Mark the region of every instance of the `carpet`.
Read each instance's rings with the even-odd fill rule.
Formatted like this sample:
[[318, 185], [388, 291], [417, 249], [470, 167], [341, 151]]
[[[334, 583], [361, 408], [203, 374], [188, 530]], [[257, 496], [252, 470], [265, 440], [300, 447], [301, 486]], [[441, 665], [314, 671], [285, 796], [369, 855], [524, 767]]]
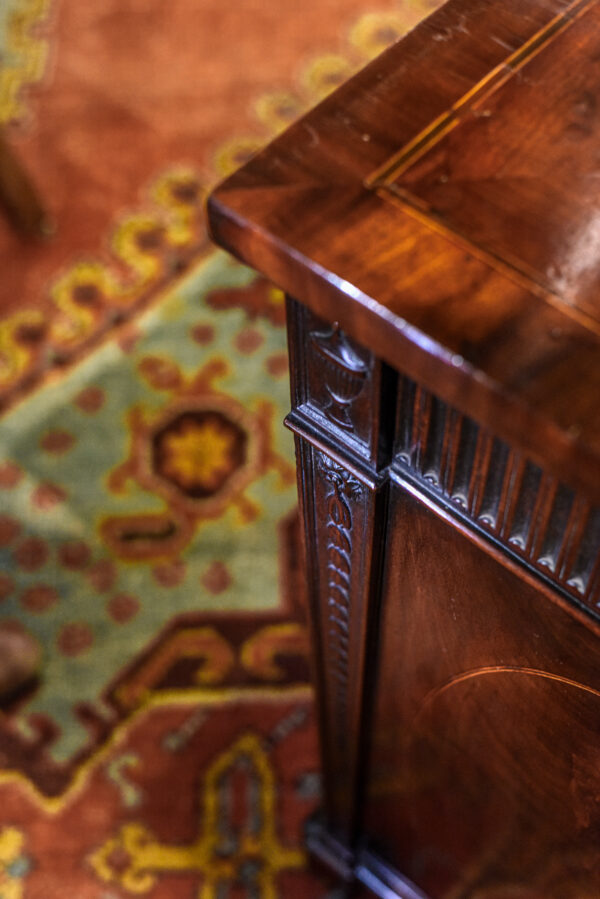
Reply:
[[210, 0], [90, 0], [5, 0], [0, 7], [0, 125], [42, 196], [55, 231], [45, 242], [25, 242], [0, 218], [0, 607], [3, 621], [17, 621], [41, 642], [45, 656], [40, 680], [3, 710], [0, 719], [0, 899], [115, 899], [142, 894], [154, 899], [268, 899], [338, 895], [326, 876], [310, 867], [302, 847], [302, 824], [319, 801], [318, 754], [311, 694], [292, 442], [280, 423], [289, 405], [283, 299], [280, 291], [208, 245], [202, 209], [207, 188], [440, 2], [379, 2], [375, 10], [362, 0], [310, 0], [298, 7], [246, 0], [227, 7]]

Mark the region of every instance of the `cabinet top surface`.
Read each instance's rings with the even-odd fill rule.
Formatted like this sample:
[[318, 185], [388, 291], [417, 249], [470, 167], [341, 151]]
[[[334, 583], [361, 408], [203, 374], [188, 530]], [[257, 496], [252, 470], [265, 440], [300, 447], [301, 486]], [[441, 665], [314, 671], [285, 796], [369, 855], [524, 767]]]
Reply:
[[528, 451], [600, 500], [600, 417], [597, 413], [600, 379], [600, 0], [452, 0], [312, 111], [216, 190], [208, 205], [214, 238], [326, 318], [339, 320], [350, 333], [389, 362]]
[[600, 21], [597, 4], [587, 4], [576, 18], [560, 16], [491, 72], [418, 137], [413, 147], [405, 148], [369, 180], [374, 185], [435, 220], [451, 236], [460, 237], [492, 263], [503, 264], [553, 295], [557, 302], [591, 317], [590, 327], [597, 328], [600, 321], [600, 120], [598, 116], [600, 100]]

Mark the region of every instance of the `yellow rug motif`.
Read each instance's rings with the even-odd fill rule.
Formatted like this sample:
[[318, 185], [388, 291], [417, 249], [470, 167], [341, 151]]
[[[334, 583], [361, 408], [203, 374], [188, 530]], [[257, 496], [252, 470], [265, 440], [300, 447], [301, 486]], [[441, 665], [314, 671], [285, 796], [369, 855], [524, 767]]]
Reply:
[[[218, 899], [224, 886], [237, 882], [253, 881], [260, 891], [261, 899], [277, 899], [276, 877], [281, 870], [302, 869], [307, 861], [304, 852], [297, 849], [288, 849], [279, 842], [276, 832], [276, 787], [274, 774], [260, 738], [251, 733], [245, 733], [215, 761], [206, 774], [201, 807], [204, 811], [201, 833], [190, 845], [171, 845], [162, 843], [145, 827], [137, 823], [126, 824], [90, 857], [91, 864], [100, 879], [138, 895], [149, 892], [155, 885], [160, 875], [181, 872], [198, 872], [202, 879], [197, 899]], [[223, 795], [223, 782], [240, 767], [246, 771], [248, 779], [248, 791], [256, 797], [256, 808], [250, 809], [242, 824], [227, 820], [227, 797]]]

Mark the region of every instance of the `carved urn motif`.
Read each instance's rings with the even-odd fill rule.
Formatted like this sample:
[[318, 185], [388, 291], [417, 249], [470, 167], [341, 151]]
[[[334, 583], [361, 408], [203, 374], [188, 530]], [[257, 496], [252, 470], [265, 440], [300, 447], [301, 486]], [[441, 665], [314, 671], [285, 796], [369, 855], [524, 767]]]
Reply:
[[330, 329], [322, 332], [313, 331], [310, 336], [313, 346], [323, 361], [323, 378], [325, 387], [329, 396], [327, 403], [323, 410], [330, 420], [345, 430], [352, 431], [353, 425], [349, 415], [349, 408], [362, 391], [368, 372], [368, 365], [357, 353], [337, 322]]

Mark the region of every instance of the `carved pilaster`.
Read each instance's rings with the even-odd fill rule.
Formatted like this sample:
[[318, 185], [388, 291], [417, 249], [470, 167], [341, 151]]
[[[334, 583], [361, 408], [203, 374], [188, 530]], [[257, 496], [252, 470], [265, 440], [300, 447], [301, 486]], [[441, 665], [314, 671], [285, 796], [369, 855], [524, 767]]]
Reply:
[[327, 618], [324, 645], [327, 662], [328, 688], [333, 699], [335, 722], [335, 743], [338, 751], [342, 754], [346, 737], [346, 729], [348, 710], [348, 692], [350, 680], [350, 640], [353, 622], [352, 591], [352, 579], [354, 559], [354, 507], [360, 502], [364, 488], [360, 482], [332, 460], [323, 454], [316, 454], [318, 472], [330, 489], [325, 498], [326, 507], [323, 511], [325, 539], [325, 549], [323, 561], [325, 565], [325, 587], [323, 598]]
[[296, 433], [299, 488], [306, 533], [307, 565], [313, 644], [325, 784], [324, 809], [327, 831], [350, 850], [356, 825], [359, 773], [363, 760], [365, 701], [369, 687], [367, 660], [372, 623], [379, 593], [383, 525], [387, 488], [382, 471], [391, 457], [393, 417], [381, 415], [395, 389], [396, 376], [357, 343], [349, 339], [338, 323], [328, 325], [291, 299], [287, 301], [293, 407], [286, 424]]
[[323, 452], [311, 446], [304, 437], [297, 437], [299, 480], [306, 530], [307, 566], [312, 607], [313, 644], [316, 649], [317, 694], [320, 710], [326, 788], [325, 811], [329, 830], [350, 845], [357, 799], [356, 791], [361, 761], [364, 702], [370, 625], [379, 577], [380, 559], [375, 548], [375, 530], [381, 527], [385, 487], [378, 489]]

